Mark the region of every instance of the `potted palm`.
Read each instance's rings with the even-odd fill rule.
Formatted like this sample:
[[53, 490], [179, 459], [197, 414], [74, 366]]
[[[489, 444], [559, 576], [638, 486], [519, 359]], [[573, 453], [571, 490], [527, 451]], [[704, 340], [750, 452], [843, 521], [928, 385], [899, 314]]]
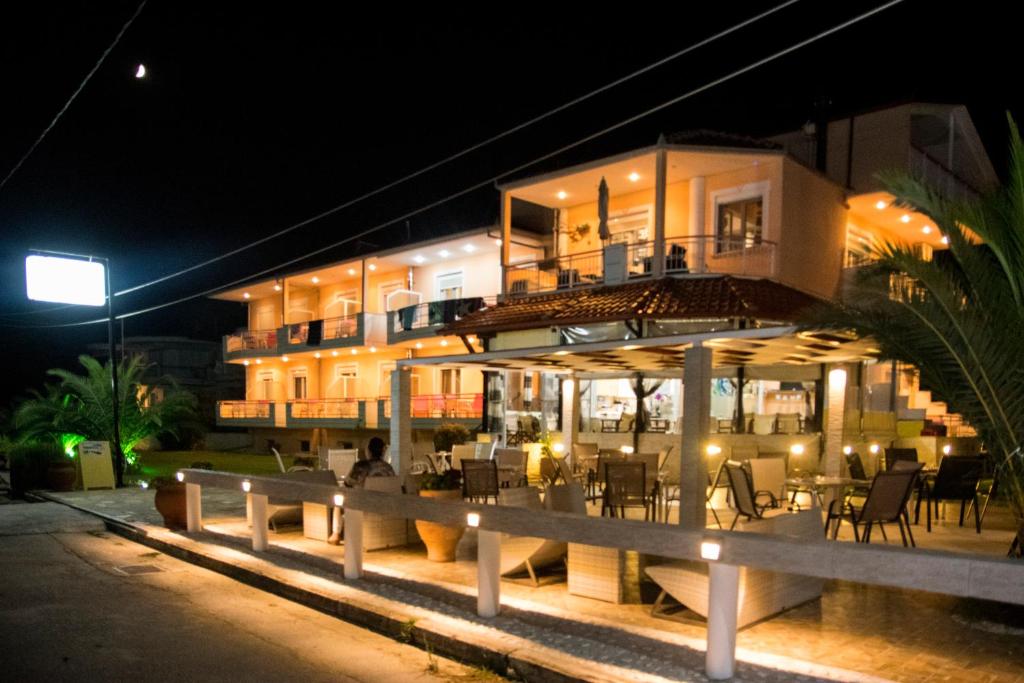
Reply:
[[[424, 520], [415, 520], [417, 531], [426, 546], [429, 560], [437, 562], [454, 562], [456, 548], [464, 532], [464, 526], [448, 526]], [[458, 470], [449, 469], [443, 472], [426, 474], [421, 478], [419, 496], [439, 500], [462, 501], [461, 474]]]

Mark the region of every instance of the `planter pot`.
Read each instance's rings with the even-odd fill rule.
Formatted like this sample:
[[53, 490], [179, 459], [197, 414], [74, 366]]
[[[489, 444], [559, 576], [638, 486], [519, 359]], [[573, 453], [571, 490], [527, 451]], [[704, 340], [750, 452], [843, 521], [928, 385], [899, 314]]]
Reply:
[[[448, 526], [422, 520], [416, 520], [415, 523], [417, 531], [426, 546], [429, 560], [437, 562], [451, 562], [455, 560], [456, 548], [465, 530], [463, 526]], [[462, 490], [455, 490], [434, 490], [420, 491], [419, 495], [423, 497], [444, 500], [462, 501]]]
[[69, 491], [73, 490], [77, 479], [77, 470], [74, 462], [64, 461], [49, 463], [46, 473], [46, 480], [47, 488], [54, 491]]
[[187, 528], [185, 484], [180, 482], [159, 485], [156, 491], [154, 500], [156, 508], [163, 517], [165, 527], [172, 529], [182, 529]]
[[1010, 557], [1020, 559], [1024, 559], [1024, 520], [1017, 520], [1017, 534], [1011, 545], [1008, 555]]

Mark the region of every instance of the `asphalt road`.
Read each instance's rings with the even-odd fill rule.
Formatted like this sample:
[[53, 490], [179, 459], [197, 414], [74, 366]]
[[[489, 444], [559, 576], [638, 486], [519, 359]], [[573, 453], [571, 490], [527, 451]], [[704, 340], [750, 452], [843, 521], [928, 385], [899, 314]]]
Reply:
[[445, 660], [156, 552], [106, 532], [97, 521], [56, 504], [0, 505], [0, 681], [304, 681], [477, 681], [492, 678], [485, 673]]

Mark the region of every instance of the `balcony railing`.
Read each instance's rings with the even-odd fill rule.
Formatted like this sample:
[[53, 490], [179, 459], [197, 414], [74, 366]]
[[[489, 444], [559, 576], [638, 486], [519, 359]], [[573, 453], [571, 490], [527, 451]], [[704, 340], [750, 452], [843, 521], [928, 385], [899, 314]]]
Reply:
[[968, 200], [976, 199], [979, 193], [969, 182], [960, 177], [941, 162], [935, 159], [923, 150], [912, 145], [908, 151], [908, 171], [912, 176], [930, 186], [938, 189], [949, 198]]
[[[411, 418], [416, 419], [482, 419], [483, 413], [483, 394], [439, 394], [435, 395], [416, 395], [411, 397]], [[382, 397], [380, 400], [383, 407], [383, 417], [390, 419], [391, 415], [391, 397]]]
[[329, 419], [350, 418], [355, 419], [360, 417], [360, 404], [366, 400], [357, 398], [329, 398], [325, 399], [297, 399], [288, 401], [290, 417], [301, 419]]
[[389, 343], [407, 338], [421, 337], [423, 332], [431, 332], [442, 325], [460, 320], [465, 316], [495, 303], [497, 297], [471, 297], [420, 303], [404, 307], [388, 313], [388, 329]]
[[278, 330], [273, 328], [268, 330], [246, 330], [225, 337], [225, 349], [228, 353], [248, 351], [276, 351], [278, 342]]
[[218, 425], [273, 426], [275, 421], [275, 405], [273, 401], [219, 401], [216, 405], [216, 421]]
[[603, 283], [603, 250], [596, 250], [508, 266], [506, 270], [506, 291], [512, 296], [595, 285]]
[[[321, 340], [325, 341], [345, 339], [357, 336], [359, 332], [358, 316], [362, 314], [349, 314], [351, 315], [322, 319], [322, 329]], [[310, 321], [286, 325], [288, 345], [303, 345], [307, 343], [309, 336]]]

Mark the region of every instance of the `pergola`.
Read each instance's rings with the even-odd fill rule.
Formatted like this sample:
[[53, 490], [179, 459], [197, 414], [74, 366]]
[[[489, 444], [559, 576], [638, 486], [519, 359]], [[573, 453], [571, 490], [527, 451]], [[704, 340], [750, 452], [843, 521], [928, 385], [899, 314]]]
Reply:
[[[871, 340], [824, 331], [801, 331], [793, 326], [775, 326], [565, 345], [509, 349], [450, 356], [408, 359], [398, 362], [399, 371], [392, 374], [392, 404], [391, 437], [392, 455], [400, 469], [409, 467], [412, 451], [411, 394], [410, 369], [419, 366], [489, 370], [517, 370], [556, 373], [573, 377], [587, 373], [641, 372], [678, 373], [683, 383], [683, 425], [678, 451], [681, 493], [680, 525], [692, 528], [704, 528], [706, 483], [703, 455], [707, 440], [713, 372], [719, 369], [745, 367], [773, 367], [823, 365], [829, 368], [825, 382], [825, 413], [822, 430], [826, 473], [839, 474], [847, 372], [843, 365], [877, 358], [879, 351]], [[563, 401], [563, 424], [574, 424], [573, 400]], [[578, 383], [566, 382], [572, 391], [578, 391]]]

